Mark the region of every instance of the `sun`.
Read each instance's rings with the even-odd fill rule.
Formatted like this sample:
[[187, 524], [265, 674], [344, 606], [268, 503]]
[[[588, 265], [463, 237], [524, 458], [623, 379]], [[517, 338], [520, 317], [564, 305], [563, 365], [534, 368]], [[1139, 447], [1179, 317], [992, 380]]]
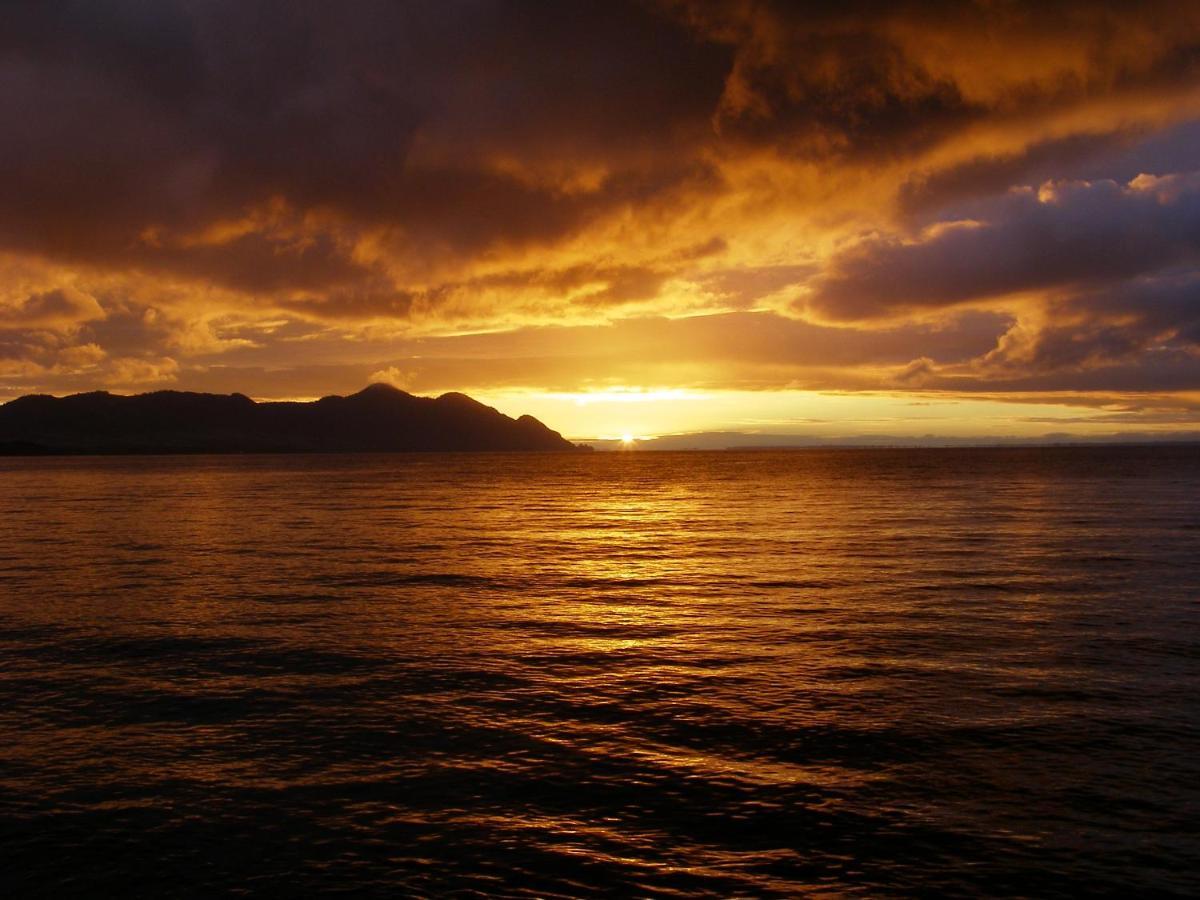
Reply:
[[621, 438], [621, 443], [627, 446], [632, 445], [636, 440], [634, 436], [630, 434], [623, 434]]

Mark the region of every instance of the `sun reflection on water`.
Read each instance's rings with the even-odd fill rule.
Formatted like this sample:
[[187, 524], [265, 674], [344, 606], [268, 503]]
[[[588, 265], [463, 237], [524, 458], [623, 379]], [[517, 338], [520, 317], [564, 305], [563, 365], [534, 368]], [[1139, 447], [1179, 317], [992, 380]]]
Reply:
[[99, 847], [132, 847], [149, 866], [186, 866], [193, 841], [229, 841], [264, 850], [242, 870], [232, 858], [201, 877], [227, 888], [276, 858], [315, 887], [360, 887], [380, 877], [424, 895], [535, 885], [538, 893], [799, 894], [821, 884], [840, 894], [868, 885], [936, 882], [947, 893], [978, 893], [990, 883], [976, 869], [1004, 865], [1012, 878], [1046, 877], [1039, 852], [1073, 860], [1072, 887], [1116, 884], [1106, 861], [1075, 856], [1052, 819], [1122, 859], [1130, 835], [1106, 816], [1134, 799], [1153, 815], [1177, 809], [1180, 786], [1200, 783], [1192, 757], [1153, 723], [1180, 721], [1200, 685], [1178, 662], [1195, 654], [1194, 570], [1197, 461], [1176, 461], [1163, 477], [1122, 477], [1129, 464], [1054, 455], [870, 453], [295, 458], [56, 461], [6, 470], [0, 557], [11, 590], [1, 593], [0, 796], [38, 798], [18, 811], [20, 841], [85, 859]]

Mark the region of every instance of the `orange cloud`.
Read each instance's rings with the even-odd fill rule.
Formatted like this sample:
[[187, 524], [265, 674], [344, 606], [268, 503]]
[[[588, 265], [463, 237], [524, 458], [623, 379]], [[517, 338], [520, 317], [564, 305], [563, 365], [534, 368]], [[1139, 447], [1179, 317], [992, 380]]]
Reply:
[[701, 0], [574, 5], [502, 3], [404, 7], [378, 0], [348, 10], [326, 3], [164, 3], [107, 8], [102, 30], [84, 10], [25, 3], [11, 11], [0, 46], [0, 116], [13, 123], [0, 142], [0, 353], [7, 390], [147, 384], [224, 385], [231, 378], [257, 379], [279, 395], [324, 394], [378, 375], [423, 389], [627, 385], [959, 391], [1190, 391], [1197, 386], [1197, 154], [1200, 150], [1200, 12], [1178, 4], [849, 2], [816, 10], [789, 3]]

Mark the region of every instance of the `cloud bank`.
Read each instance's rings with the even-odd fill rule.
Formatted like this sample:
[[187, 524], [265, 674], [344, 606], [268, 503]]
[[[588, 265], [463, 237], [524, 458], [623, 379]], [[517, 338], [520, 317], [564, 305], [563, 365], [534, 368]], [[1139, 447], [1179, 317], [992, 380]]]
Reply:
[[1200, 391], [1200, 169], [1200, 12], [1184, 4], [861, 2], [822, 4], [689, 0], [564, 4], [461, 0], [435, 4], [161, 0], [22, 0], [7, 4], [0, 52], [0, 302], [0, 393], [156, 384], [200, 386], [253, 375], [266, 395], [313, 395], [379, 374], [435, 390], [512, 384], [553, 389], [621, 382], [748, 389], [892, 390], [999, 394], [1153, 392], [1155, 396]]

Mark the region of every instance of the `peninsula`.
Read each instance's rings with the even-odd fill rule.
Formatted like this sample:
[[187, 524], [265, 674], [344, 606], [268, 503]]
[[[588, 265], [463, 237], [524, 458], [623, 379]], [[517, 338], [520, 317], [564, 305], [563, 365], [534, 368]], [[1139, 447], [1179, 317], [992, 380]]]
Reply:
[[25, 455], [44, 453], [93, 454], [303, 452], [529, 451], [567, 451], [580, 449], [530, 415], [514, 419], [465, 395], [451, 392], [435, 398], [419, 397], [384, 384], [374, 384], [351, 396], [328, 396], [312, 402], [256, 402], [246, 396], [164, 391], [128, 396], [94, 392], [58, 398], [46, 395], [28, 395], [0, 405], [0, 454]]

